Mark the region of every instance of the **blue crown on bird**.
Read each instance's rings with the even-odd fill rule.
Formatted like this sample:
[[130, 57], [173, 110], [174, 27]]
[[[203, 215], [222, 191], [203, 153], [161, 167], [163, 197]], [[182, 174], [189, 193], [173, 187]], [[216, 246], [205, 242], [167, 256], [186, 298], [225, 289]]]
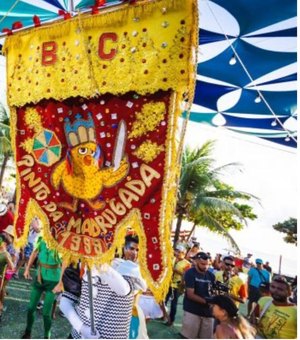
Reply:
[[88, 120], [83, 119], [82, 115], [78, 113], [75, 117], [73, 124], [71, 123], [69, 118], [65, 118], [65, 122], [64, 126], [65, 134], [69, 147], [73, 147], [83, 143], [90, 142], [96, 142], [95, 126], [92, 117], [91, 113], [88, 113]]

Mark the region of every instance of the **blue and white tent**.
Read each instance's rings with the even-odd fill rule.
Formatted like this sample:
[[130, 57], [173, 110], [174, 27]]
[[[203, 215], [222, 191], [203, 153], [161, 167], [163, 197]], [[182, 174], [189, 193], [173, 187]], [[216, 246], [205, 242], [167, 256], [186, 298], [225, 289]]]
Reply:
[[297, 95], [296, 91], [297, 81], [297, 28], [297, 4], [295, 0], [282, 1], [278, 0], [229, 0], [199, 0], [200, 19], [197, 80], [194, 103], [190, 117], [191, 120], [225, 127], [231, 130], [260, 137], [289, 146], [296, 146]]
[[[237, 132], [256, 136], [292, 147], [296, 147], [297, 141], [297, 96], [296, 92], [297, 80], [297, 27], [297, 0], [199, 0], [199, 51], [198, 56], [197, 79], [194, 101], [189, 119], [195, 121], [223, 127]], [[77, 12], [89, 10], [95, 4], [95, 0], [6, 0], [0, 2], [0, 31], [6, 28], [11, 29], [14, 23], [18, 21], [25, 27], [33, 27], [33, 16], [37, 15], [42, 23], [61, 19], [63, 11], [75, 16]], [[125, 1], [106, 0], [105, 7], [119, 4]]]

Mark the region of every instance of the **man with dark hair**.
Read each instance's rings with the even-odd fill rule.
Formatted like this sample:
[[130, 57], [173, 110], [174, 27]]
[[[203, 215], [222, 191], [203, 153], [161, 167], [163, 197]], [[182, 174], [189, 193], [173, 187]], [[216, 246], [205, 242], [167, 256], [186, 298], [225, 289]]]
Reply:
[[225, 256], [222, 261], [222, 267], [224, 270], [219, 271], [215, 273], [216, 280], [224, 284], [228, 287], [230, 296], [235, 302], [238, 307], [239, 303], [244, 303], [247, 297], [247, 291], [246, 286], [242, 279], [234, 273], [235, 261], [232, 256]]
[[263, 265], [264, 269], [266, 269], [271, 275], [272, 273], [272, 267], [271, 269], [270, 265], [268, 261]]
[[125, 260], [129, 260], [135, 262], [137, 259], [138, 254], [139, 250], [139, 243], [138, 236], [128, 235], [125, 238], [125, 244], [123, 250], [123, 257]]
[[263, 338], [272, 339], [292, 339], [297, 338], [297, 308], [295, 304], [288, 301], [291, 294], [291, 287], [285, 277], [281, 276], [274, 276], [270, 286], [270, 290], [271, 296], [266, 296], [259, 299], [255, 312], [257, 318], [258, 330], [260, 334]]
[[210, 296], [211, 290], [211, 286], [215, 283], [215, 278], [214, 274], [208, 271], [209, 265], [209, 256], [204, 252], [198, 252], [193, 258], [195, 266], [186, 271], [184, 278], [185, 282], [186, 290], [183, 302], [183, 308], [184, 312], [181, 333], [182, 336], [189, 339], [200, 338], [208, 339], [213, 338], [213, 329], [214, 319], [212, 315], [210, 307], [206, 300]]

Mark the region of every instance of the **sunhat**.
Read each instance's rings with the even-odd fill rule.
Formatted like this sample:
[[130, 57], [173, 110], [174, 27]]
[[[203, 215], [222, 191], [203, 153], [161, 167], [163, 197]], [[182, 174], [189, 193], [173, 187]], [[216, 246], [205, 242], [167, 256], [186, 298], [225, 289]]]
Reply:
[[14, 227], [11, 225], [9, 225], [2, 231], [5, 232], [11, 236], [14, 237]]
[[5, 215], [7, 211], [7, 207], [6, 204], [2, 203], [0, 203], [0, 216], [1, 216]]

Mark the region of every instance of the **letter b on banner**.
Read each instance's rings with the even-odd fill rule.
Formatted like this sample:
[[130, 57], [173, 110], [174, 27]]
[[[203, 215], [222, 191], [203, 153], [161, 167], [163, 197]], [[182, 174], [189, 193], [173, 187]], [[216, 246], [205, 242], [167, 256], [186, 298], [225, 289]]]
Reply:
[[55, 64], [57, 59], [57, 53], [56, 55], [57, 49], [57, 43], [53, 41], [48, 41], [50, 42], [44, 42], [42, 45], [42, 65], [46, 66]]

